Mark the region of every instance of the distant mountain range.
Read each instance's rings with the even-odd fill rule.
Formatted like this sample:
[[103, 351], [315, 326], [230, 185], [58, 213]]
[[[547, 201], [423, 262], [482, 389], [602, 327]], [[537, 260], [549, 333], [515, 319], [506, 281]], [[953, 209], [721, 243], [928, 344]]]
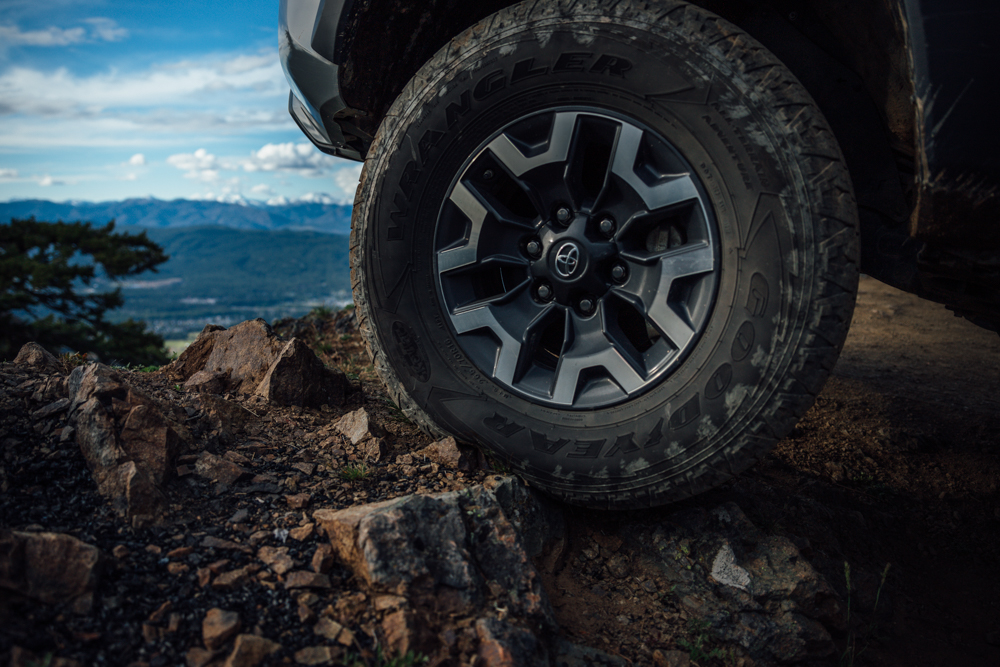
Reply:
[[251, 200], [240, 200], [236, 203], [186, 199], [162, 200], [151, 198], [101, 202], [73, 202], [59, 203], [43, 200], [18, 200], [0, 203], [0, 224], [8, 222], [12, 218], [27, 218], [32, 216], [41, 221], [88, 221], [102, 225], [113, 219], [119, 227], [174, 228], [217, 226], [245, 230], [307, 230], [330, 234], [348, 234], [350, 230], [351, 207], [334, 203], [330, 198], [316, 195], [296, 201], [268, 204]]

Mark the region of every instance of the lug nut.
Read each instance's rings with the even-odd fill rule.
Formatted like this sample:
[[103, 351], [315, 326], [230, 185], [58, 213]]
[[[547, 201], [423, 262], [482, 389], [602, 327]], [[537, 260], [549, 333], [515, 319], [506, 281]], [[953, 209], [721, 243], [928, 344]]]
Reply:
[[593, 312], [594, 308], [594, 303], [592, 299], [588, 297], [585, 297], [579, 300], [579, 310], [585, 314], [589, 314]]
[[536, 295], [538, 299], [544, 301], [548, 301], [553, 296], [553, 291], [550, 285], [542, 283], [537, 286], [536, 291]]
[[627, 269], [624, 264], [618, 263], [613, 266], [611, 270], [611, 275], [613, 280], [618, 283], [624, 283], [627, 277], [628, 273]]
[[599, 229], [602, 234], [608, 237], [612, 237], [615, 232], [616, 228], [615, 222], [609, 218], [604, 218], [599, 224]]
[[529, 256], [533, 258], [536, 258], [540, 256], [542, 249], [541, 243], [535, 239], [531, 239], [526, 245], [526, 250]]
[[568, 223], [572, 215], [571, 211], [566, 207], [564, 206], [557, 209], [556, 214], [556, 220], [563, 224]]
[[488, 169], [483, 172], [482, 177], [485, 180], [490, 180], [494, 177], [494, 173], [492, 170]]

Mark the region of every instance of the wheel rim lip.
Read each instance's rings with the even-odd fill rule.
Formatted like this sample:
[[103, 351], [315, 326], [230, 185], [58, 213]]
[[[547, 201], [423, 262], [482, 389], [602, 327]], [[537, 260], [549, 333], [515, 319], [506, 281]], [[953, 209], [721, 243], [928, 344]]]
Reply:
[[[697, 191], [696, 206], [700, 212], [708, 247], [714, 257], [714, 268], [705, 277], [709, 287], [700, 290], [701, 314], [695, 323], [693, 335], [686, 343], [654, 364], [640, 386], [610, 400], [592, 399], [585, 395], [575, 396], [572, 402], [560, 401], [523, 384], [507, 382], [495, 377], [494, 370], [472, 360], [468, 337], [456, 327], [454, 310], [445, 292], [442, 277], [447, 270], [442, 270], [439, 261], [442, 250], [435, 246], [433, 262], [436, 289], [449, 328], [459, 346], [478, 370], [503, 389], [531, 402], [558, 409], [589, 410], [613, 407], [650, 391], [673, 373], [697, 345], [714, 310], [721, 270], [718, 225], [707, 189], [689, 160], [681, 153], [676, 144], [641, 121], [617, 111], [596, 106], [572, 105], [536, 109], [508, 123], [484, 140], [463, 163], [449, 185], [435, 221], [435, 239], [447, 205], [456, 188], [479, 158], [488, 151], [492, 142], [518, 124], [537, 116], [566, 113], [614, 121], [650, 134], [670, 150], [675, 158], [683, 164]], [[581, 313], [571, 305], [557, 304], [569, 317], [575, 314], [589, 320], [603, 316], [607, 298], [618, 286], [627, 282], [631, 276], [627, 273], [624, 281], [611, 281], [606, 292], [596, 297], [593, 310], [589, 313]], [[533, 238], [539, 239], [545, 230], [553, 227], [543, 215], [541, 222], [536, 223]], [[549, 261], [549, 252], [543, 247], [541, 257], [530, 259], [529, 265]], [[586, 270], [566, 279], [557, 276], [557, 281], [575, 282], [586, 274]], [[588, 214], [597, 221], [605, 217], [600, 211], [592, 210]], [[564, 237], [553, 244], [561, 248], [567, 242]]]

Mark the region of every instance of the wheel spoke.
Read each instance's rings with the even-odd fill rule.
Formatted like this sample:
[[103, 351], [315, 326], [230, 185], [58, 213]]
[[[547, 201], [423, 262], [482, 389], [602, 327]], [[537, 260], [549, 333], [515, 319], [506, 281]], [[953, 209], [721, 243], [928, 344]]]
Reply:
[[[641, 263], [633, 263], [631, 277], [625, 285], [612, 289], [614, 293], [633, 305], [678, 349], [683, 349], [695, 335], [695, 328], [690, 321], [679, 313], [667, 302], [674, 280], [711, 272], [715, 267], [714, 253], [708, 244], [699, 242], [690, 244], [648, 257], [641, 257]], [[659, 259], [655, 265], [645, 264], [650, 259]]]
[[689, 173], [673, 174], [658, 174], [653, 185], [648, 184], [636, 171], [635, 164], [643, 138], [643, 131], [633, 125], [623, 125], [615, 148], [612, 171], [633, 189], [643, 201], [648, 211], [654, 211], [664, 207], [699, 198], [699, 193]]
[[628, 394], [642, 387], [645, 379], [620, 350], [613, 339], [606, 333], [605, 312], [602, 304], [597, 315], [584, 319], [571, 310], [567, 322], [566, 341], [556, 369], [551, 399], [559, 404], [570, 405], [575, 399], [581, 372], [591, 368], [602, 368]]
[[519, 178], [527, 172], [540, 166], [552, 163], [561, 163], [566, 161], [572, 142], [574, 129], [578, 113], [573, 112], [555, 113], [547, 146], [545, 150], [537, 155], [527, 156], [520, 149], [506, 134], [502, 134], [492, 141], [487, 147], [496, 158], [514, 177]]
[[[483, 374], [512, 392], [552, 407], [587, 409], [610, 405], [635, 395], [657, 382], [693, 343], [706, 322], [715, 293], [717, 261], [712, 216], [695, 170], [665, 137], [600, 110], [579, 108], [532, 113], [505, 127], [476, 150], [449, 195], [436, 232], [438, 281], [458, 343]], [[556, 255], [575, 246], [582, 269], [567, 274], [556, 265]]]
[[514, 383], [524, 365], [524, 358], [529, 351], [525, 349], [525, 342], [533, 329], [555, 306], [551, 304], [538, 304], [530, 297], [527, 281], [503, 297], [485, 303], [481, 302], [452, 313], [451, 319], [457, 333], [461, 334], [488, 328], [499, 340], [501, 346], [492, 371], [493, 378], [508, 384]]
[[443, 273], [477, 263], [478, 257], [478, 247], [483, 224], [487, 214], [487, 210], [479, 200], [461, 181], [455, 185], [450, 199], [471, 222], [471, 226], [466, 244], [456, 248], [447, 249], [438, 253], [438, 272]]
[[576, 209], [592, 211], [597, 207], [606, 191], [611, 174], [612, 158], [622, 123], [608, 119], [580, 113], [574, 132], [573, 142], [563, 174], [564, 183]]

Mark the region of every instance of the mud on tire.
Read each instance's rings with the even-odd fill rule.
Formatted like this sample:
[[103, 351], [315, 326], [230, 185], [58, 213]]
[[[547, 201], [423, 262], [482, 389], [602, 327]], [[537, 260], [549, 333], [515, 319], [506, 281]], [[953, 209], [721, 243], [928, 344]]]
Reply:
[[735, 26], [690, 4], [671, 2], [528, 2], [503, 10], [456, 37], [421, 69], [390, 108], [366, 160], [354, 210], [351, 259], [355, 304], [375, 366], [402, 410], [427, 430], [479, 442], [548, 494], [588, 507], [627, 508], [662, 504], [707, 490], [750, 466], [784, 436], [812, 403], [837, 358], [849, 326], [857, 284], [857, 214], [850, 179], [834, 136], [806, 91], [774, 56]]

